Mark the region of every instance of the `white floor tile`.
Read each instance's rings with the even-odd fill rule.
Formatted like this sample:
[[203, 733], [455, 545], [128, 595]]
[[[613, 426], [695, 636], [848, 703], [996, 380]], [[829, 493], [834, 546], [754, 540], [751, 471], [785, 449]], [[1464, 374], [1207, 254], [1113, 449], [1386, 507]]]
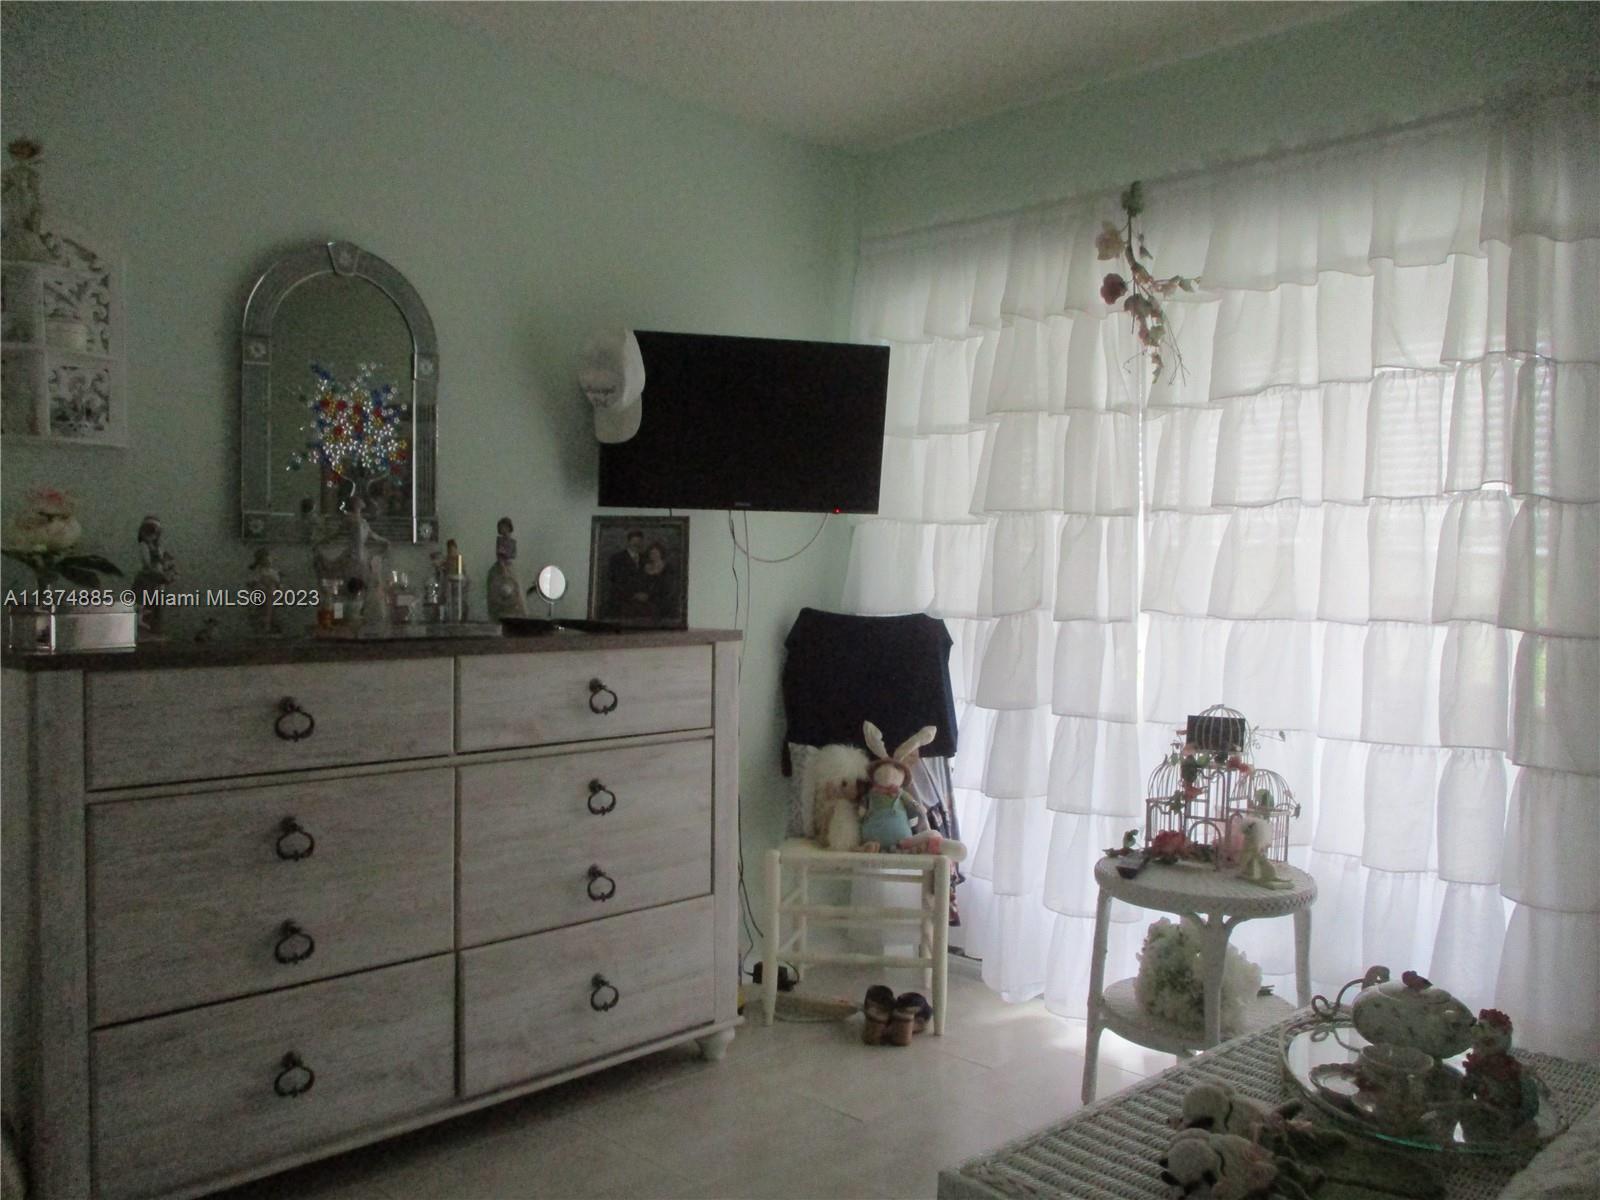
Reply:
[[[957, 966], [950, 975], [950, 1022], [943, 1038], [925, 1031], [907, 1047], [868, 1047], [860, 1041], [861, 1021], [762, 1023], [757, 1001], [722, 1062], [705, 1064], [691, 1044], [230, 1192], [224, 1200], [592, 1200], [610, 1196], [662, 1200], [932, 1200], [939, 1170], [1037, 1130], [1079, 1107], [1084, 1024], [1053, 1017], [1037, 1002], [1009, 1006]], [[807, 996], [859, 999], [869, 984], [882, 980], [897, 991], [923, 990], [919, 974], [826, 968], [810, 972], [801, 990]], [[1102, 1041], [1099, 1096], [1107, 1095], [1174, 1061], [1106, 1034]]]

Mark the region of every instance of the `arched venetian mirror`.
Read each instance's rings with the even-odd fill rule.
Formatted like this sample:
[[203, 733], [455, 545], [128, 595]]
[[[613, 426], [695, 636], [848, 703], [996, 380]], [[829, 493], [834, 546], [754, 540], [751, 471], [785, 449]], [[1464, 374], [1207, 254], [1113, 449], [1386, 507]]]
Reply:
[[241, 468], [242, 536], [246, 541], [309, 542], [333, 535], [356, 496], [372, 531], [393, 542], [437, 541], [435, 454], [438, 351], [433, 322], [419, 295], [401, 273], [384, 260], [347, 242], [308, 245], [275, 259], [257, 279], [245, 307], [241, 351]]

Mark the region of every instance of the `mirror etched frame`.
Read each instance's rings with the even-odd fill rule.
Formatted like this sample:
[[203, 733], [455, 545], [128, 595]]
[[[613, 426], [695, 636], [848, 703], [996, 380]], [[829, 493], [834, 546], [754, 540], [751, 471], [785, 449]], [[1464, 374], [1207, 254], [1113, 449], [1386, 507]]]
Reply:
[[[411, 470], [409, 515], [372, 517], [370, 529], [390, 541], [425, 543], [438, 541], [436, 468], [438, 349], [434, 324], [422, 299], [402, 273], [381, 258], [349, 242], [312, 243], [279, 256], [259, 276], [246, 302], [241, 335], [241, 537], [248, 542], [307, 542], [308, 530], [301, 513], [274, 510], [272, 479], [284, 465], [272, 463], [271, 414], [272, 324], [281, 301], [295, 288], [313, 278], [330, 274], [362, 280], [379, 289], [398, 309], [408, 327], [412, 343], [410, 420]], [[338, 515], [320, 517], [314, 537], [329, 537], [338, 527]]]

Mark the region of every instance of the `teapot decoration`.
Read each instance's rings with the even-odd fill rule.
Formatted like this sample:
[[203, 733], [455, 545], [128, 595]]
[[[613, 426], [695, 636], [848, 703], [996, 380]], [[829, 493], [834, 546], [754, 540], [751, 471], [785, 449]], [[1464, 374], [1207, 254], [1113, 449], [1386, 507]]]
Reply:
[[1391, 980], [1387, 967], [1374, 966], [1360, 979], [1346, 984], [1330, 1007], [1324, 997], [1317, 997], [1312, 1006], [1319, 1016], [1330, 1018], [1338, 1014], [1346, 993], [1355, 986], [1362, 989], [1350, 1005], [1350, 1018], [1358, 1033], [1369, 1042], [1413, 1047], [1439, 1060], [1452, 1057], [1469, 1048], [1475, 1018], [1466, 1005], [1416, 972], [1406, 970], [1398, 981]]

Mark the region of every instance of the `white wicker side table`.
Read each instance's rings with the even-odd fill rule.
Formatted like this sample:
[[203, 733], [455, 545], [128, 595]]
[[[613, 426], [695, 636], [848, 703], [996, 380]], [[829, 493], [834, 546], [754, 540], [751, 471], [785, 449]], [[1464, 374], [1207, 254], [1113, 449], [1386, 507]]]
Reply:
[[[1268, 889], [1205, 866], [1148, 864], [1134, 879], [1125, 879], [1117, 872], [1118, 859], [1107, 857], [1097, 863], [1094, 876], [1099, 887], [1088, 1002], [1088, 1024], [1082, 1096], [1085, 1103], [1093, 1101], [1096, 1085], [1099, 1038], [1105, 1028], [1141, 1045], [1182, 1056], [1217, 1045], [1222, 1039], [1220, 1001], [1224, 954], [1233, 927], [1245, 920], [1293, 915], [1295, 922], [1295, 972], [1298, 1005], [1310, 1004], [1309, 950], [1311, 931], [1311, 907], [1318, 893], [1313, 877], [1295, 868], [1275, 863], [1276, 870], [1294, 883], [1292, 888]], [[1131, 978], [1105, 988], [1104, 975], [1110, 908], [1113, 898], [1139, 907], [1196, 918], [1203, 933], [1204, 1026], [1201, 1030], [1186, 1029], [1145, 1013], [1136, 1002]], [[1263, 997], [1246, 1006], [1245, 1029], [1264, 1027], [1289, 1015], [1290, 1005], [1279, 997]]]

